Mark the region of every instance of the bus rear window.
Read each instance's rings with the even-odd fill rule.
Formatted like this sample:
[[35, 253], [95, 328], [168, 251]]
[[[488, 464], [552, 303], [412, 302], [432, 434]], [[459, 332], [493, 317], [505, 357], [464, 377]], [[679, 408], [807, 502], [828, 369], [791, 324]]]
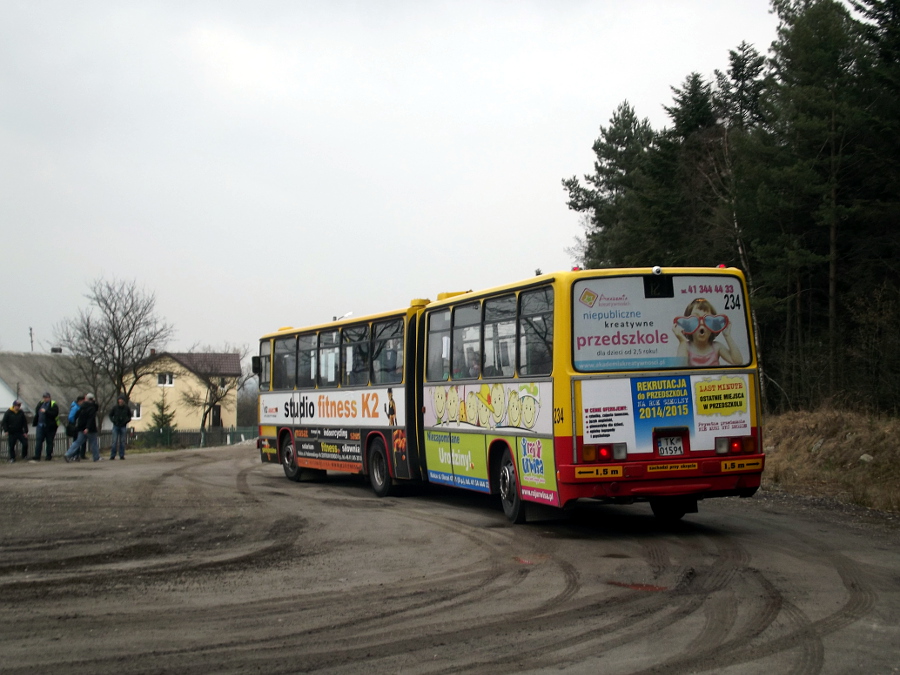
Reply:
[[750, 336], [748, 331], [746, 298], [739, 277], [716, 275], [670, 275], [671, 291], [657, 292], [659, 284], [645, 283], [654, 277], [630, 276], [583, 279], [576, 282], [573, 289], [573, 361], [577, 371], [592, 372], [655, 369], [677, 369], [746, 366], [751, 362]]

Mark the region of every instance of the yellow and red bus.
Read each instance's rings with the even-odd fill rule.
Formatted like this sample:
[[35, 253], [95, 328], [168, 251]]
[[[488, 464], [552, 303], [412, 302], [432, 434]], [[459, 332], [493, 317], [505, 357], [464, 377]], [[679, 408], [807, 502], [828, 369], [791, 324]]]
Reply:
[[253, 368], [260, 378], [258, 445], [262, 462], [278, 463], [293, 481], [334, 471], [367, 475], [376, 494], [385, 497], [405, 481], [445, 485], [497, 495], [509, 520], [524, 523], [529, 502], [563, 508], [585, 498], [619, 504], [648, 502], [657, 518], [672, 520], [697, 511], [697, 501], [714, 497], [754, 495], [759, 486], [764, 463], [760, 429], [759, 376], [745, 278], [734, 268], [654, 268], [567, 270], [484, 290], [442, 294], [434, 301], [419, 298], [401, 310], [300, 328], [283, 328], [262, 337]]

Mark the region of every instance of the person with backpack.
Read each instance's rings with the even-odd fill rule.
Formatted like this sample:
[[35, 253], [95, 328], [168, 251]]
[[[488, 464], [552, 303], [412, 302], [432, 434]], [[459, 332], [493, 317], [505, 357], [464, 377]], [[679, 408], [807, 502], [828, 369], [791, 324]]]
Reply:
[[[79, 432], [76, 423], [79, 410], [85, 398], [84, 395], [78, 395], [75, 401], [71, 403], [67, 419], [66, 434], [69, 440], [69, 446], [77, 440]], [[82, 448], [81, 459], [84, 459], [84, 448]]]
[[111, 455], [109, 460], [115, 460], [118, 449], [120, 461], [125, 459], [125, 453], [127, 430], [127, 426], [132, 418], [131, 410], [123, 396], [117, 398], [117, 405], [112, 408], [109, 417], [113, 424]]
[[66, 462], [70, 462], [80, 458], [80, 452], [86, 443], [90, 443], [94, 463], [101, 460], [97, 435], [97, 417], [98, 407], [95, 401], [94, 395], [89, 393], [85, 396], [85, 400], [79, 410], [76, 420], [76, 425], [79, 431], [79, 435], [75, 442], [70, 446], [65, 455]]
[[35, 430], [36, 441], [33, 461], [41, 461], [42, 448], [46, 445], [45, 458], [47, 462], [52, 460], [54, 442], [59, 423], [59, 409], [57, 403], [51, 399], [50, 392], [45, 392], [41, 400], [35, 408], [33, 423]]

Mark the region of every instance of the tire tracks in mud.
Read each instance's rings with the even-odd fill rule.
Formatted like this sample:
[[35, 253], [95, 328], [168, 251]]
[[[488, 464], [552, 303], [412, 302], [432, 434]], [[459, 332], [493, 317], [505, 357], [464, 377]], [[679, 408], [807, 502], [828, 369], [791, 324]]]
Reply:
[[[5, 566], [0, 575], [15, 575], [7, 579], [0, 578], [0, 591], [6, 601], [15, 600], [17, 596], [40, 597], [60, 597], [89, 594], [97, 586], [102, 586], [106, 592], [117, 584], [133, 585], [136, 578], [146, 584], [153, 580], [214, 571], [227, 571], [237, 568], [262, 565], [274, 560], [282, 559], [292, 547], [303, 526], [292, 519], [285, 518], [274, 524], [253, 547], [239, 547], [230, 551], [214, 550], [185, 556], [173, 551], [175, 546], [137, 543], [130, 543], [95, 554], [63, 558], [50, 562], [44, 561], [38, 566], [42, 574], [24, 578], [21, 575], [29, 569], [24, 564]], [[66, 570], [55, 575], [54, 570]]]
[[[795, 541], [811, 550], [819, 562], [826, 561], [841, 580], [847, 599], [839, 609], [821, 619], [813, 620], [796, 604], [787, 600], [761, 570], [754, 568], [747, 569], [745, 578], [754, 582], [767, 599], [738, 635], [712, 645], [703, 643], [699, 638], [693, 641], [694, 649], [668, 659], [653, 667], [638, 672], [642, 674], [659, 673], [673, 674], [690, 673], [710, 669], [713, 663], [719, 668], [752, 663], [783, 652], [796, 651], [790, 675], [813, 675], [822, 671], [825, 661], [825, 647], [823, 639], [856, 621], [871, 611], [877, 598], [862, 574], [860, 567], [841, 554], [830, 551], [823, 543], [794, 532]], [[776, 549], [802, 559], [808, 552], [775, 545]], [[778, 629], [779, 634], [766, 637], [763, 633], [779, 620], [786, 626]]]
[[[713, 560], [708, 566], [690, 565], [674, 589], [650, 596], [637, 590], [629, 595], [603, 599], [596, 594], [568, 605], [569, 599], [577, 595], [578, 583], [571, 584], [565, 596], [554, 597], [528, 612], [457, 631], [447, 625], [434, 636], [440, 645], [463, 643], [489, 631], [500, 636], [524, 630], [538, 632], [545, 622], [553, 624], [555, 633], [572, 626], [582, 626], [586, 619], [602, 619], [607, 609], [631, 610], [629, 615], [607, 625], [615, 628], [604, 634], [605, 626], [593, 623], [568, 635], [535, 640], [531, 649], [517, 649], [514, 659], [507, 653], [469, 663], [466, 670], [484, 669], [493, 672], [511, 672], [575, 662], [641, 641], [658, 630], [670, 628], [702, 609], [706, 615], [703, 627], [681, 651], [638, 673], [685, 673], [707, 668], [714, 662], [719, 667], [751, 662], [788, 649], [798, 651], [791, 673], [813, 674], [821, 671], [824, 655], [822, 637], [856, 620], [870, 610], [876, 597], [866, 587], [855, 565], [838, 554], [827, 555], [848, 591], [849, 598], [841, 609], [820, 620], [812, 621], [795, 604], [789, 602], [761, 570], [750, 567], [751, 555], [730, 536], [719, 534], [714, 537], [704, 536], [707, 546], [696, 546], [696, 553]], [[338, 656], [333, 644], [326, 655], [305, 653], [309, 665], [326, 669], [358, 658], [364, 649], [367, 658], [374, 659], [407, 652], [416, 646], [403, 641], [355, 648]], [[647, 548], [646, 563], [656, 572], [666, 570], [662, 563], [673, 554], [657, 542]], [[787, 626], [788, 634], [766, 640], [760, 637], [779, 620]], [[747, 587], [739, 599], [730, 591], [739, 580]], [[429, 673], [458, 672], [457, 665], [443, 669], [426, 669]], [[759, 598], [739, 612], [738, 601]], [[572, 567], [571, 576], [577, 579], [577, 571]], [[739, 634], [728, 639], [736, 630]]]
[[[120, 572], [103, 564], [103, 552], [66, 560], [90, 584], [120, 583], [134, 588], [184, 575], [223, 572], [222, 580], [232, 585], [247, 582], [252, 567], [297, 576], [308, 546], [327, 546], [341, 537], [341, 522], [356, 518], [363, 546], [381, 543], [379, 523], [390, 521], [391, 546], [403, 546], [399, 532], [408, 531], [410, 547], [449, 542], [459, 551], [433, 567], [382, 577], [373, 566], [370, 579], [357, 577], [343, 589], [331, 576], [328, 589], [301, 586], [316, 577], [308, 572], [283, 594], [252, 598], [248, 594], [178, 609], [179, 626], [203, 625], [203, 640], [180, 639], [167, 644], [136, 641], [126, 661], [114, 650], [10, 668], [11, 673], [42, 673], [60, 667], [71, 673], [131, 672], [336, 672], [507, 673], [596, 666], [596, 672], [685, 674], [716, 671], [780, 656], [781, 672], [810, 675], [824, 670], [828, 636], [852, 625], [875, 608], [878, 572], [830, 548], [828, 539], [781, 529], [780, 537], [762, 537], [762, 528], [741, 527], [742, 515], [716, 527], [690, 521], [670, 530], [657, 527], [649, 516], [618, 517], [619, 511], [600, 512], [604, 525], [564, 522], [516, 527], [480, 507], [436, 500], [377, 499], [359, 490], [327, 483], [276, 488], [266, 469], [240, 458], [221, 468], [206, 459], [169, 467], [138, 486], [155, 509], [138, 537], [120, 542], [121, 562], [135, 556], [139, 568]], [[141, 539], [167, 541], [170, 547], [199, 538], [201, 556], [222, 538], [200, 537], [205, 521], [164, 510], [169, 503], [181, 504], [185, 497], [242, 505], [255, 528], [235, 529], [228, 508], [207, 512], [236, 540], [227, 542], [232, 559], [166, 560], [159, 550], [140, 552]], [[813, 561], [840, 582], [841, 605], [815, 615], [791, 578], [770, 572], [765, 558], [775, 555], [801, 566]], [[107, 625], [126, 620], [137, 635], [158, 630], [159, 619], [136, 607], [97, 617]], [[4, 585], [22, 572], [11, 563], [0, 567], [0, 595], [11, 589], [34, 597], [38, 589]], [[57, 592], [73, 592], [60, 586], [80, 582], [61, 572]], [[19, 540], [20, 553], [46, 543]], [[325, 528], [307, 543], [306, 528]], [[657, 635], [680, 635], [684, 641], [655, 639]], [[370, 563], [364, 555], [358, 562], [362, 570]], [[219, 577], [206, 581], [207, 593]]]
[[[643, 672], [692, 672], [731, 645], [725, 639], [737, 623], [732, 599], [719, 595], [730, 587], [736, 575], [745, 572], [749, 557], [744, 548], [726, 537], [697, 536], [688, 547], [681, 541], [676, 552], [656, 541], [644, 549], [644, 560], [658, 577], [670, 571], [681, 575], [678, 584], [669, 591], [650, 594], [637, 590], [610, 595], [608, 591], [577, 599], [581, 587], [577, 567], [537, 548], [535, 558], [544, 557], [541, 565], [555, 564], [564, 579], [563, 590], [525, 611], [520, 606], [513, 618], [501, 612], [473, 625], [470, 619], [447, 617], [453, 611], [466, 608], [474, 599], [483, 604], [525, 582], [531, 569], [516, 569], [510, 545], [517, 543], [512, 531], [498, 538], [498, 530], [477, 530], [449, 518], [435, 518], [434, 513], [401, 511], [401, 517], [418, 519], [461, 536], [486, 555], [488, 564], [454, 579], [459, 585], [436, 590], [432, 579], [421, 580], [417, 588], [387, 597], [378, 586], [359, 594], [362, 606], [376, 599], [389, 608], [335, 623], [322, 616], [319, 627], [258, 640], [209, 644], [204, 649], [172, 652], [172, 657], [254, 652], [263, 664], [272, 665], [265, 654], [289, 640], [312, 641], [310, 648], [295, 646], [306, 670], [330, 670], [361, 661], [388, 666], [401, 654], [413, 655], [436, 649], [443, 652], [491, 634], [502, 643], [504, 636], [527, 630], [539, 634], [546, 623], [554, 626], [551, 636], [536, 638], [528, 649], [503, 650], [495, 656], [467, 663], [466, 671], [508, 672], [573, 663], [645, 640], [648, 634], [677, 625], [701, 609], [707, 614], [704, 627], [680, 653]], [[813, 625], [757, 571], [747, 576], [764, 586], [763, 602], [745, 621], [739, 642], [760, 636], [780, 615], [803, 635]], [[801, 643], [801, 654], [793, 673], [815, 673], [820, 669], [822, 660], [821, 640]], [[341, 599], [341, 592], [306, 599], [308, 607]], [[397, 637], [397, 624], [416, 623], [417, 635]], [[421, 669], [431, 673], [459, 672], [459, 665]], [[600, 626], [609, 609], [627, 615]], [[739, 648], [721, 665], [742, 662]], [[754, 648], [749, 661], [765, 656]], [[702, 558], [712, 561], [707, 565], [698, 564]], [[294, 606], [293, 615], [305, 608]], [[679, 564], [664, 564], [673, 558]]]
[[[403, 646], [389, 637], [397, 622], [419, 621], [472, 604], [473, 598], [501, 594], [528, 576], [528, 570], [516, 565], [495, 551], [498, 536], [493, 530], [479, 532], [445, 519], [435, 519], [433, 515], [409, 513], [408, 517], [427, 522], [467, 539], [473, 546], [486, 554], [486, 564], [474, 569], [458, 569], [447, 586], [446, 570], [441, 570], [442, 586], [431, 579], [419, 580], [412, 589], [407, 583], [403, 591], [386, 598], [384, 589], [376, 586], [357, 594], [361, 604], [378, 608], [371, 600], [380, 599], [382, 604], [397, 605], [394, 609], [382, 610], [375, 609], [367, 616], [358, 615], [342, 622], [336, 622], [323, 615], [319, 628], [308, 628], [286, 637], [315, 643], [315, 649], [303, 654], [304, 661], [309, 665], [312, 657], [318, 667], [358, 659], [362, 649], [370, 654], [375, 651], [391, 656]], [[207, 645], [200, 649], [154, 651], [152, 655], [158, 664], [160, 658], [177, 660], [181, 671], [186, 664], [184, 660], [204, 659], [209, 655], [254, 650], [264, 654], [284, 643], [285, 635], [255, 640], [226, 641]], [[331, 602], [339, 601], [345, 593], [336, 592], [329, 594], [319, 593], [305, 599], [298, 608], [296, 598], [287, 599], [281, 605], [292, 608], [286, 618], [313, 607], [327, 609]], [[70, 664], [76, 671], [89, 672], [104, 665], [104, 661], [92, 660]], [[406, 647], [412, 648], [420, 644], [420, 637], [409, 636]], [[570, 569], [565, 592], [570, 593], [575, 589]], [[246, 616], [246, 605], [230, 608]], [[365, 647], [350, 648], [349, 644], [358, 644], [364, 636]], [[273, 608], [269, 605], [258, 609], [269, 615]], [[482, 629], [477, 627], [468, 629], [473, 637]], [[472, 623], [461, 619], [462, 623]]]
[[[705, 594], [725, 586], [736, 570], [733, 559], [745, 560], [746, 554], [738, 547], [731, 550], [732, 555], [719, 557], [722, 562], [713, 565], [710, 571], [684, 575], [679, 586], [670, 593], [647, 594], [636, 591], [615, 594], [606, 589], [577, 598], [581, 586], [577, 567], [547, 554], [547, 563], [556, 564], [567, 581], [562, 592], [529, 609], [516, 608], [515, 617], [499, 613], [476, 625], [457, 629], [450, 620], [435, 626], [436, 632], [421, 633], [413, 642], [406, 640], [363, 645], [338, 653], [339, 644], [330, 644], [327, 649], [303, 653], [303, 661], [312, 669], [332, 669], [354, 661], [363, 655], [370, 660], [384, 659], [389, 662], [375, 666], [375, 670], [388, 670], [397, 654], [407, 654], [469, 643], [485, 635], [492, 635], [496, 644], [506, 642], [503, 637], [529, 631], [535, 635], [527, 649], [512, 640], [508, 641], [513, 647], [490, 657], [467, 663], [466, 671], [514, 672], [527, 668], [558, 665], [597, 650], [626, 645], [645, 636], [653, 627], [644, 625], [658, 613], [656, 621], [665, 626], [671, 625], [675, 615], [687, 616], [701, 606]], [[608, 610], [631, 611], [625, 619], [620, 616], [607, 625], [616, 627], [612, 632], [604, 634], [605, 627], [589, 620], [603, 620]], [[422, 668], [422, 672], [437, 673], [459, 672], [459, 665], [443, 668]], [[664, 556], [658, 548], [650, 553], [657, 558], [650, 566], [660, 568], [659, 562]], [[687, 599], [672, 609], [672, 595]], [[554, 626], [550, 635], [540, 636], [546, 624]], [[509, 558], [510, 552], [501, 550], [500, 554]], [[733, 568], [726, 572], [719, 570], [729, 566]], [[626, 628], [637, 627], [634, 631], [622, 631]]]
[[[493, 672], [515, 672], [524, 668], [557, 667], [567, 663], [573, 664], [640, 641], [689, 617], [700, 609], [708, 606], [707, 597], [727, 587], [739, 567], [734, 563], [747, 557], [742, 548], [732, 543], [727, 546], [720, 541], [714, 541], [715, 547], [720, 554], [708, 568], [698, 567], [692, 556], [699, 554], [707, 555], [704, 546], [687, 546], [693, 565], [670, 566], [679, 580], [673, 588], [651, 587], [639, 583], [634, 590], [605, 603], [586, 616], [584, 608], [570, 608], [571, 613], [579, 619], [570, 623], [577, 628], [570, 636], [545, 641], [535, 646], [531, 653], [522, 654], [511, 662], [507, 658], [480, 662], [480, 666], [488, 668]], [[666, 565], [670, 557], [681, 558], [664, 543], [654, 540], [639, 546], [644, 553], [643, 560], [657, 578], [669, 570]], [[720, 625], [723, 621], [728, 627], [733, 621], [725, 621], [732, 614], [725, 610], [707, 618], [706, 627], [695, 640], [706, 644], [727, 632], [727, 627]], [[618, 613], [613, 621], [583, 626], [585, 618], [603, 620], [608, 609], [626, 612], [625, 617]]]
[[[234, 458], [195, 453], [175, 459], [179, 464], [138, 485], [130, 499], [143, 507], [129, 516], [138, 518], [121, 531], [92, 533], [88, 536], [49, 541], [43, 536], [40, 541], [21, 540], [3, 546], [7, 552], [16, 552], [21, 556], [40, 550], [50, 554], [75, 548], [101, 548], [96, 552], [48, 558], [36, 563], [16, 560], [0, 563], [0, 591], [12, 598], [17, 594], [47, 595], [63, 593], [82, 594], [98, 583], [106, 587], [112, 584], [131, 581], [137, 576], [145, 582], [176, 575], [221, 571], [270, 562], [285, 557], [306, 525], [302, 517], [283, 517], [248, 543], [246, 538], [209, 531], [209, 522], [191, 515], [158, 517], [153, 505], [172, 505], [171, 494], [156, 498], [164, 485], [177, 478], [193, 486], [223, 488], [222, 484], [192, 474], [198, 471], [206, 473], [217, 463], [230, 462]], [[247, 475], [259, 468], [252, 464], [233, 477], [237, 495], [254, 506], [262, 503], [248, 484]], [[203, 501], [203, 493], [190, 488], [190, 501]], [[24, 574], [36, 568], [41, 574]], [[191, 547], [186, 555], [183, 549]]]

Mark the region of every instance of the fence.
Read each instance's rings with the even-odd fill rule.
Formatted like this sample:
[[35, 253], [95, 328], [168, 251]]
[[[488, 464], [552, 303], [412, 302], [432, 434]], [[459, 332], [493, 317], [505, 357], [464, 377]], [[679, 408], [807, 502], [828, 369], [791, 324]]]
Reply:
[[[126, 447], [135, 449], [160, 448], [181, 449], [229, 445], [255, 439], [258, 433], [257, 427], [234, 427], [227, 429], [221, 428], [186, 430], [177, 429], [163, 432], [149, 431], [137, 432], [130, 429]], [[53, 443], [53, 457], [61, 457], [69, 447], [69, 439], [65, 436], [64, 427], [59, 427]], [[101, 456], [112, 447], [112, 430], [105, 430], [98, 433], [98, 439], [101, 450]], [[2, 436], [2, 449], [0, 449], [0, 459], [9, 460], [7, 436], [4, 432]], [[28, 456], [33, 457], [36, 445], [35, 434], [31, 432], [28, 436]], [[17, 456], [21, 458], [21, 446], [18, 447]]]
[[129, 437], [129, 444], [137, 448], [154, 448], [158, 447], [175, 448], [188, 448], [209, 447], [229, 445], [255, 439], [258, 434], [258, 427], [234, 427], [227, 429], [219, 427], [205, 430], [159, 430], [138, 432]]

